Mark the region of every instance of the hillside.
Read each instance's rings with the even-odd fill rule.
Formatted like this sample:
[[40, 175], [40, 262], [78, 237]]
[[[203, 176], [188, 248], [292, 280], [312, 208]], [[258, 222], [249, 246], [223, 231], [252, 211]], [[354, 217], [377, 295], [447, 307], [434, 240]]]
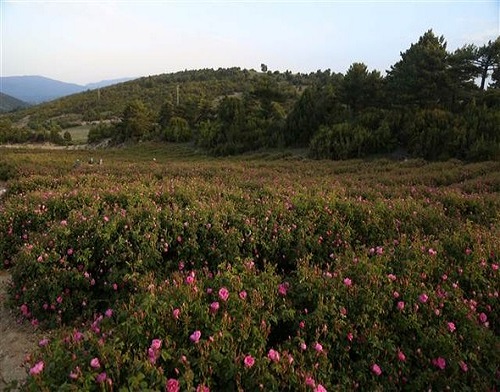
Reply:
[[[475, 83], [480, 75], [488, 75], [489, 69], [476, 65], [490, 58], [482, 54], [487, 48], [492, 53], [497, 46], [490, 42], [485, 50], [468, 46], [452, 52], [447, 51], [444, 37], [438, 37], [430, 29], [401, 56], [401, 60], [392, 66], [385, 76], [376, 70], [371, 70], [363, 63], [353, 63], [344, 74], [332, 73], [329, 69], [308, 74], [271, 71], [263, 64], [260, 72], [238, 68], [193, 70], [145, 77], [96, 90], [83, 92], [4, 116], [0, 128], [0, 143], [45, 142], [70, 143], [78, 130], [79, 141], [86, 137], [89, 144], [109, 140], [113, 144], [146, 142], [189, 142], [213, 155], [230, 155], [270, 148], [307, 148], [310, 156], [319, 159], [345, 159], [381, 155], [421, 157], [430, 160], [444, 160], [452, 158], [471, 160], [500, 160], [500, 73], [493, 72], [487, 89]], [[440, 64], [438, 73], [434, 64]]]
[[0, 92], [0, 113], [4, 113], [12, 111], [18, 109], [26, 108], [29, 104], [4, 93]]
[[81, 92], [49, 102], [38, 105], [8, 116], [11, 121], [15, 122], [29, 116], [31, 122], [41, 123], [50, 120], [62, 121], [65, 117], [73, 120], [93, 121], [121, 116], [126, 106], [132, 101], [139, 100], [145, 104], [147, 108], [154, 112], [159, 112], [162, 105], [167, 101], [177, 104], [177, 87], [179, 94], [179, 106], [192, 117], [200, 106], [205, 105], [214, 106], [223, 96], [239, 95], [262, 89], [264, 83], [271, 83], [273, 88], [279, 91], [285, 107], [290, 109], [298, 96], [297, 91], [311, 84], [314, 77], [310, 75], [283, 73], [262, 73], [251, 70], [242, 70], [238, 68], [214, 70], [210, 69], [186, 71], [145, 77], [94, 90]]

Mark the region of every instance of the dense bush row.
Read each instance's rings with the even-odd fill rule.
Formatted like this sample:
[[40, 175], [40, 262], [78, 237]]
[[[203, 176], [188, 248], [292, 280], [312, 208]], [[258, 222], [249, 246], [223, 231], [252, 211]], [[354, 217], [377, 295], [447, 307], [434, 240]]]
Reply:
[[486, 390], [498, 387], [500, 358], [498, 285], [499, 271], [500, 170], [497, 163], [466, 165], [456, 162], [433, 164], [417, 161], [394, 163], [387, 161], [338, 163], [248, 160], [171, 159], [172, 150], [105, 152], [103, 165], [71, 165], [75, 159], [84, 160], [81, 152], [64, 152], [42, 170], [40, 163], [47, 159], [47, 153], [7, 152], [19, 176], [9, 181], [9, 194], [0, 208], [0, 253], [12, 275], [11, 302], [22, 317], [41, 327], [58, 327], [58, 331], [40, 342], [40, 350], [31, 356], [27, 390], [107, 390], [125, 388], [132, 390], [253, 390], [420, 389]]

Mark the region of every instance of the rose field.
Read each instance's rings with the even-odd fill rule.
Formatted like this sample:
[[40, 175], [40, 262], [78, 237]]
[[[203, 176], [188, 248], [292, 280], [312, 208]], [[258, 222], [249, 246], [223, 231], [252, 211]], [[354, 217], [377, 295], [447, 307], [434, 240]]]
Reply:
[[460, 161], [437, 162], [388, 160], [312, 161], [290, 153], [264, 153], [233, 158], [208, 158], [184, 146], [142, 146], [96, 151], [0, 149], [0, 172], [7, 190], [0, 202], [0, 267], [10, 273], [9, 302], [17, 315], [45, 336], [26, 361], [26, 382], [9, 387], [30, 391], [259, 391], [431, 390], [492, 391], [500, 390], [500, 162], [464, 163]]

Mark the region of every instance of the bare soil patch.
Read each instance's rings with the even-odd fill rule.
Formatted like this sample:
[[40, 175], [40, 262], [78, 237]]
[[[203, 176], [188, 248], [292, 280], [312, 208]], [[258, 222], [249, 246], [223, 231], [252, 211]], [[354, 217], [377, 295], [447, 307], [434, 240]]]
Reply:
[[39, 336], [36, 330], [30, 325], [26, 323], [22, 323], [11, 310], [6, 307], [7, 295], [7, 289], [10, 279], [10, 275], [4, 271], [0, 271], [0, 391], [2, 391], [15, 380], [20, 381], [24, 380], [27, 374], [25, 366], [25, 358], [36, 348]]

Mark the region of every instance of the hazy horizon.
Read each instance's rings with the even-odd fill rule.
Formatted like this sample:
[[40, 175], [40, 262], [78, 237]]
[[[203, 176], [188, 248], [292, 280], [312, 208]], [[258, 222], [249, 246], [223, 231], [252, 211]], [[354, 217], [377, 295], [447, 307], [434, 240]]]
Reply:
[[344, 73], [353, 62], [363, 62], [370, 68], [384, 72], [400, 59], [400, 52], [404, 51], [429, 29], [445, 37], [450, 51], [469, 43], [481, 45], [500, 35], [500, 3], [496, 1], [310, 1], [251, 1], [143, 1], [40, 1], [8, 0], [0, 3], [1, 17], [1, 55], [0, 76], [38, 75], [70, 83], [83, 85], [100, 81], [128, 77], [138, 77], [193, 69], [237, 67], [260, 70], [260, 63], [265, 63], [271, 71], [314, 72], [318, 69]]

